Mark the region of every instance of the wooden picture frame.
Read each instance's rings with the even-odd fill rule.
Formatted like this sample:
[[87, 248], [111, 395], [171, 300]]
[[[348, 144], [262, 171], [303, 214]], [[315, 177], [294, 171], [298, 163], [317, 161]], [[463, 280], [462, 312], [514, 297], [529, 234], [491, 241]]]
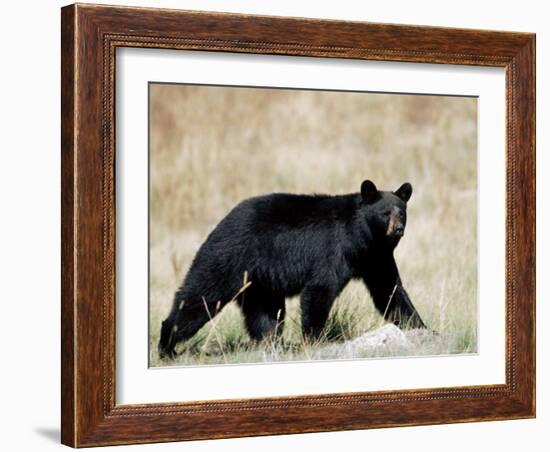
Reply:
[[[349, 22], [75, 4], [62, 8], [62, 341], [61, 358], [62, 412], [62, 443], [76, 447], [358, 429], [382, 427], [523, 418], [535, 417], [535, 38], [534, 34]], [[119, 47], [138, 47], [321, 57], [501, 67], [506, 69], [506, 384], [498, 385], [333, 394], [307, 396], [134, 405], [115, 404], [115, 193], [115, 50]]]

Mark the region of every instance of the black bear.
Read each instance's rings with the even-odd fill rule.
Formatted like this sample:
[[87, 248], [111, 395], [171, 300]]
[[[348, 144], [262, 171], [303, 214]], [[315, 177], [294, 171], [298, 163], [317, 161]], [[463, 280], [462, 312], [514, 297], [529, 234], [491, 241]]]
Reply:
[[[359, 193], [333, 196], [325, 195], [301, 195], [277, 193], [247, 199], [240, 203], [217, 225], [197, 252], [183, 284], [176, 292], [170, 314], [162, 323], [158, 355], [174, 357], [175, 344], [191, 337], [230, 300], [236, 299], [242, 310], [249, 335], [256, 340], [281, 333], [285, 314], [285, 298], [300, 294], [302, 330], [305, 337], [316, 338], [321, 333], [335, 299], [351, 278], [362, 278], [370, 293], [377, 310], [389, 321], [401, 327], [426, 328], [402, 285], [393, 252], [405, 231], [407, 202], [412, 194], [412, 185], [406, 182], [394, 192], [378, 190], [373, 182], [365, 179]], [[248, 277], [249, 285], [242, 293], [243, 277]]]

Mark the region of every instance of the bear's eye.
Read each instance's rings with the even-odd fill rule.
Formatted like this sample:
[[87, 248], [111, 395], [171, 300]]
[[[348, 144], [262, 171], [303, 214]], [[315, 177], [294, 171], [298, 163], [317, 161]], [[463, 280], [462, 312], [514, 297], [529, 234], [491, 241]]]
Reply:
[[388, 209], [384, 211], [383, 214], [383, 215], [388, 216], [390, 215], [392, 211]]

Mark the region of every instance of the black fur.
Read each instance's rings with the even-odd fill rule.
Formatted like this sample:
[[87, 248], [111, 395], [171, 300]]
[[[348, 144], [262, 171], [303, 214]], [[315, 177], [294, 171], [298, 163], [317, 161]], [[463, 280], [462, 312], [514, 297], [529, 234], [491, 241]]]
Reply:
[[258, 340], [270, 335], [280, 335], [285, 313], [285, 297], [301, 294], [302, 329], [305, 336], [316, 338], [321, 333], [335, 298], [352, 278], [362, 278], [371, 293], [376, 308], [390, 321], [401, 327], [426, 328], [401, 283], [393, 252], [404, 232], [406, 221], [406, 204], [412, 193], [411, 185], [406, 183], [394, 192], [379, 191], [371, 181], [363, 181], [360, 193], [336, 196], [320, 195], [312, 196], [276, 193], [247, 199], [239, 204], [218, 224], [198, 251], [183, 284], [176, 293], [170, 314], [162, 324], [159, 351], [160, 355], [173, 357], [175, 344], [191, 337], [230, 300], [239, 292], [246, 272], [251, 285], [236, 299], [243, 311], [247, 328], [251, 337]]

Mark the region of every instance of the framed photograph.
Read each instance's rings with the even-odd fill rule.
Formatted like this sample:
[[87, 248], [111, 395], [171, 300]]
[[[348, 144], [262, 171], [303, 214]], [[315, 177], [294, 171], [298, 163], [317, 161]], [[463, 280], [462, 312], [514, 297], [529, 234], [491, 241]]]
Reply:
[[78, 447], [535, 417], [535, 38], [534, 34], [77, 4], [62, 8], [62, 443]]

